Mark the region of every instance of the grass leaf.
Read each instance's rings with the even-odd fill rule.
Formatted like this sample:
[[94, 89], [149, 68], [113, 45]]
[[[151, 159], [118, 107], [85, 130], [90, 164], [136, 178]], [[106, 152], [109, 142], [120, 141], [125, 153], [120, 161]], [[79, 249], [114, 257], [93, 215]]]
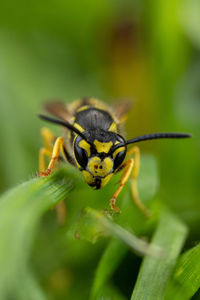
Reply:
[[98, 296], [104, 286], [110, 278], [118, 265], [126, 253], [128, 248], [125, 244], [118, 240], [112, 239], [105, 250], [98, 265], [95, 276], [91, 294], [91, 299], [97, 299], [97, 294]]
[[3, 195], [0, 200], [0, 250], [0, 299], [3, 299], [10, 291], [12, 287], [16, 285], [19, 279], [19, 270], [24, 270], [27, 262], [38, 223], [43, 213], [61, 200], [65, 199], [72, 187], [72, 182], [68, 180], [64, 176], [63, 172], [58, 172], [47, 178], [35, 178], [12, 189]]
[[164, 213], [161, 217], [160, 222], [156, 231], [153, 237], [151, 245], [158, 246], [164, 249], [162, 257], [152, 257], [148, 256], [144, 258], [132, 296], [131, 300], [143, 299], [154, 300], [159, 300], [164, 299], [165, 292], [168, 282], [170, 276], [173, 268], [176, 262], [177, 257], [181, 250], [187, 234], [187, 227], [175, 216], [169, 213]]
[[111, 235], [130, 247], [134, 251], [141, 254], [146, 254], [154, 256], [159, 256], [161, 253], [161, 249], [155, 245], [150, 245], [145, 241], [139, 238], [131, 232], [130, 232], [119, 225], [113, 222], [110, 216], [105, 215], [101, 212], [88, 207], [83, 210], [83, 212], [79, 222], [77, 224], [76, 232], [79, 237], [86, 239], [92, 242], [96, 241], [98, 237], [103, 236]]
[[20, 277], [19, 283], [16, 287], [14, 292], [15, 298], [17, 300], [46, 300], [48, 299], [45, 294], [41, 289], [36, 279], [33, 275], [29, 270], [26, 270]]
[[197, 245], [197, 246], [187, 251], [183, 254], [179, 258], [174, 270], [172, 280], [171, 280], [167, 290], [167, 294], [166, 299], [172, 299], [172, 295], [176, 300], [186, 300], [191, 299], [191, 298], [197, 291], [200, 287], [200, 244]]

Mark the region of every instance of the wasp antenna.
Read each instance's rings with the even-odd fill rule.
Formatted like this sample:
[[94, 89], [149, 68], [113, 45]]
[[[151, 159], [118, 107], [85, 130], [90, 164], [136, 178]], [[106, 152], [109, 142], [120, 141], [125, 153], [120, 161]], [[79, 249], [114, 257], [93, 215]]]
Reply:
[[152, 134], [149, 134], [137, 137], [126, 141], [126, 145], [134, 143], [148, 140], [157, 139], [174, 138], [189, 138], [193, 135], [186, 133], [156, 133]]
[[38, 116], [39, 118], [52, 123], [57, 124], [61, 126], [63, 126], [67, 128], [68, 129], [73, 131], [79, 135], [85, 140], [89, 143], [89, 142], [83, 133], [81, 132], [71, 124], [69, 122], [65, 121], [64, 121], [50, 117], [45, 115], [39, 114]]

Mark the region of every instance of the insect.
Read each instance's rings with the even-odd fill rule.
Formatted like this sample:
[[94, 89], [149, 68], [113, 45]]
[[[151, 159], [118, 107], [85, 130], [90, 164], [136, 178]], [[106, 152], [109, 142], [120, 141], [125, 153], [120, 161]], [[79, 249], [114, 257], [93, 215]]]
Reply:
[[[114, 107], [110, 107], [95, 98], [85, 98], [75, 101], [68, 106], [61, 102], [56, 102], [48, 103], [45, 108], [47, 112], [56, 117], [56, 119], [45, 115], [39, 115], [40, 119], [65, 127], [65, 137], [55, 137], [51, 131], [47, 128], [43, 128], [41, 132], [44, 142], [45, 147], [40, 150], [39, 159], [40, 176], [47, 176], [51, 174], [55, 161], [61, 156], [69, 163], [80, 170], [87, 184], [94, 189], [101, 189], [108, 183], [113, 175], [121, 171], [122, 174], [119, 185], [110, 200], [110, 207], [119, 214], [120, 210], [116, 205], [116, 200], [119, 194], [130, 177], [131, 177], [131, 187], [133, 200], [141, 211], [149, 218], [150, 213], [140, 200], [137, 187], [137, 180], [140, 163], [140, 152], [138, 147], [134, 146], [128, 150], [128, 145], [148, 140], [167, 138], [187, 138], [192, 135], [184, 133], [157, 133], [144, 135], [127, 140], [125, 140], [123, 132], [123, 124], [130, 106], [128, 102], [120, 103]], [[47, 170], [45, 167], [45, 156], [51, 157]]]

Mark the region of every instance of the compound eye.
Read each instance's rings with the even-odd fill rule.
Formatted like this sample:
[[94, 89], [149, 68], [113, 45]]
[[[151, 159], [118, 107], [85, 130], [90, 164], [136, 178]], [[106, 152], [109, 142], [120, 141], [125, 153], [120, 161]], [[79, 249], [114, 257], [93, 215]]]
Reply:
[[85, 168], [87, 166], [88, 160], [88, 156], [86, 150], [79, 145], [81, 141], [82, 140], [83, 140], [79, 135], [76, 139], [74, 146], [74, 153], [77, 161], [82, 168]]
[[121, 165], [124, 160], [126, 155], [126, 151], [125, 150], [121, 150], [123, 151], [118, 152], [115, 157], [114, 160], [114, 168], [115, 170]]

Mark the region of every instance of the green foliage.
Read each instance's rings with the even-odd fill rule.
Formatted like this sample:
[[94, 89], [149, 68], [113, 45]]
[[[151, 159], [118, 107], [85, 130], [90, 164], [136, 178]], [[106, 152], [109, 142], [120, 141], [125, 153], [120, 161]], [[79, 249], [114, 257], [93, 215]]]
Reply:
[[63, 183], [63, 177], [61, 181], [58, 175], [47, 179], [33, 179], [16, 187], [2, 196], [0, 203], [0, 234], [1, 238], [0, 243], [1, 252], [0, 259], [0, 298], [4, 299], [5, 295], [9, 295], [13, 288], [17, 288], [18, 282], [20, 278], [18, 274], [19, 270], [21, 270], [23, 278], [31, 283], [32, 280], [23, 275], [35, 235], [36, 229], [37, 228], [42, 214], [48, 209], [66, 197], [71, 187], [70, 181]]
[[95, 275], [91, 293], [91, 299], [95, 299], [100, 296], [104, 287], [104, 285], [108, 282], [116, 268], [127, 252], [127, 246], [122, 242], [118, 240], [114, 239], [112, 239], [109, 243], [103, 254], [96, 270], [96, 274]]
[[165, 213], [161, 218], [155, 233], [152, 239], [152, 245], [160, 246], [163, 252], [160, 258], [149, 257], [145, 257], [141, 267], [135, 287], [131, 298], [132, 300], [139, 299], [165, 299], [166, 287], [177, 258], [180, 252], [185, 241], [186, 236], [187, 232], [187, 227], [174, 216], [169, 213]]
[[167, 290], [167, 292], [166, 299], [170, 299], [173, 297], [178, 300], [180, 299], [186, 300], [191, 298], [199, 288], [200, 276], [200, 245], [197, 245], [197, 246], [187, 251], [180, 256], [178, 260]]
[[[103, 299], [107, 297], [111, 299], [126, 299], [116, 285], [112, 282], [112, 278], [130, 249], [138, 255], [145, 255], [131, 299], [164, 299], [168, 282], [167, 295], [177, 294], [179, 296], [187, 288], [187, 295], [193, 295], [200, 285], [200, 281], [198, 276], [199, 266], [196, 262], [199, 258], [199, 246], [188, 251], [176, 261], [184, 243], [188, 228], [174, 215], [160, 208], [161, 215], [153, 214], [151, 221], [143, 220], [141, 216], [137, 220], [140, 224], [142, 234], [146, 233], [146, 238], [151, 236], [151, 232], [155, 230], [151, 244], [135, 235], [130, 226], [134, 226], [132, 215], [124, 210], [125, 205], [131, 210], [135, 210], [129, 192], [129, 188], [126, 188], [121, 197], [122, 211], [121, 215], [112, 215], [109, 210], [104, 209], [100, 211], [89, 207], [82, 209], [75, 204], [77, 192], [85, 199], [89, 199], [90, 194], [78, 177], [73, 175], [71, 167], [67, 170], [62, 169], [54, 174], [47, 178], [34, 178], [12, 189], [3, 195], [0, 202], [0, 228], [1, 238], [0, 245], [1, 249], [0, 258], [0, 299], [7, 299], [44, 299], [48, 299], [49, 292], [56, 299], [62, 299], [68, 297], [75, 299], [81, 295], [82, 299]], [[45, 228], [48, 224], [41, 224], [41, 216], [63, 199], [67, 199], [70, 215], [64, 227], [52, 226], [45, 243], [40, 245], [41, 225]], [[98, 257], [100, 259], [93, 278], [90, 268]], [[143, 159], [147, 169], [152, 163], [151, 157]], [[37, 282], [39, 278], [46, 278], [47, 282], [41, 285]], [[150, 176], [150, 182], [155, 184], [157, 176]], [[87, 269], [88, 278], [84, 278], [86, 270], [82, 273], [80, 268]], [[97, 201], [93, 198], [93, 207], [99, 207]], [[51, 255], [56, 255], [56, 263], [52, 260]], [[174, 276], [170, 276], [175, 264]], [[196, 279], [191, 279], [191, 270], [193, 270], [192, 276]], [[76, 276], [71, 283], [71, 276]], [[77, 267], [80, 271], [77, 277]], [[76, 284], [81, 290], [76, 290]], [[152, 190], [148, 194], [152, 197]], [[55, 219], [55, 215], [48, 216]], [[129, 230], [125, 229], [129, 223]], [[18, 276], [19, 269], [22, 275]], [[64, 271], [64, 266], [69, 271]], [[43, 259], [44, 254], [47, 260]], [[184, 294], [186, 299], [190, 299]]]
[[[88, 1], [62, 1], [50, 2], [45, 0], [41, 2], [21, 0], [17, 2], [11, 1], [2, 2], [0, 12], [0, 190], [0, 300], [22, 300], [105, 299], [124, 300], [134, 298], [157, 299], [197, 299], [200, 284], [199, 229], [200, 212], [199, 195], [199, 175], [200, 163], [199, 154], [200, 120], [199, 116], [200, 80], [200, 27], [199, 0], [108, 1], [104, 0]], [[45, 124], [36, 117], [47, 99], [60, 99], [68, 103], [83, 96], [93, 96], [111, 103], [125, 98], [134, 99], [133, 109], [129, 113], [126, 125], [127, 139], [146, 133], [164, 131], [183, 131], [193, 133], [193, 138], [189, 140], [148, 142], [140, 144], [142, 159], [138, 185], [142, 201], [153, 213], [148, 221], [132, 202], [129, 182], [116, 202], [121, 210], [121, 215], [110, 215], [109, 200], [117, 186], [119, 175], [115, 176], [103, 190], [93, 191], [86, 185], [78, 171], [68, 166], [46, 179], [35, 178], [38, 168], [38, 151], [41, 146], [40, 129]], [[66, 223], [60, 227], [57, 223], [54, 206], [64, 198], [67, 209]], [[59, 129], [49, 126], [56, 135], [64, 134]]]

